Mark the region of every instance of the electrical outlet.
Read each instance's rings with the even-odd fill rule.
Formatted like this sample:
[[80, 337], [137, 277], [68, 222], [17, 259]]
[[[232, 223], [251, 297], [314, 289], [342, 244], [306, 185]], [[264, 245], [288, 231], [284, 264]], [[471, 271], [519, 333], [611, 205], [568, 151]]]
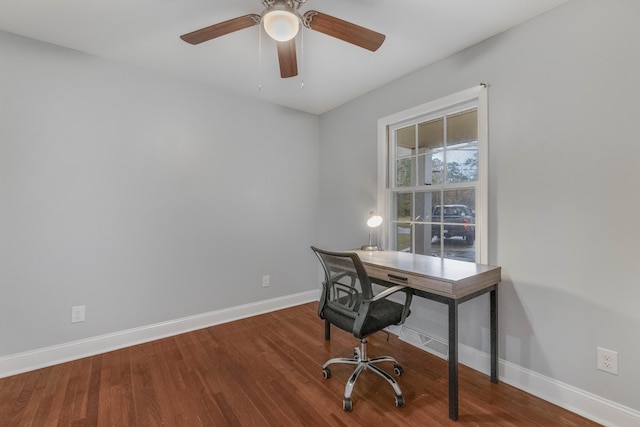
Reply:
[[262, 287], [269, 287], [270, 285], [270, 276], [268, 275], [264, 275], [262, 278]]
[[85, 312], [86, 308], [83, 304], [83, 306], [73, 306], [71, 310], [71, 323], [85, 322]]
[[618, 375], [618, 354], [617, 352], [599, 347], [597, 347], [597, 368], [600, 370], [611, 373], [611, 374]]

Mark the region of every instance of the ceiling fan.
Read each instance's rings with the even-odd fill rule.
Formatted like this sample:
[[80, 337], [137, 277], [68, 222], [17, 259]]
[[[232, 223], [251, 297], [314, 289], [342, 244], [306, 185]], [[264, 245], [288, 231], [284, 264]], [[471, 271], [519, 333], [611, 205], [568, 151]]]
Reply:
[[261, 0], [265, 8], [261, 14], [249, 14], [218, 23], [180, 36], [185, 42], [195, 45], [236, 31], [258, 25], [262, 23], [267, 34], [277, 42], [277, 48], [281, 77], [286, 78], [298, 75], [296, 52], [295, 37], [299, 30], [301, 24], [305, 27], [375, 52], [385, 40], [385, 35], [376, 32], [341, 19], [313, 10], [308, 11], [301, 15], [298, 8], [308, 0]]

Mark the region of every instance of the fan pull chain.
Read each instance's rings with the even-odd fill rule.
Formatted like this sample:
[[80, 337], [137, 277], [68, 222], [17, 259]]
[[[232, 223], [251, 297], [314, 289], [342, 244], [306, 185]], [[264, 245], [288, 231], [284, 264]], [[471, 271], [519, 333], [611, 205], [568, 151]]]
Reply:
[[301, 84], [300, 89], [303, 90], [304, 88], [304, 31], [300, 31], [301, 35], [301, 68], [300, 72], [301, 80]]
[[259, 37], [258, 50], [258, 61], [259, 65], [258, 68], [258, 91], [261, 92], [261, 86], [262, 64], [262, 31], [261, 26], [258, 26]]

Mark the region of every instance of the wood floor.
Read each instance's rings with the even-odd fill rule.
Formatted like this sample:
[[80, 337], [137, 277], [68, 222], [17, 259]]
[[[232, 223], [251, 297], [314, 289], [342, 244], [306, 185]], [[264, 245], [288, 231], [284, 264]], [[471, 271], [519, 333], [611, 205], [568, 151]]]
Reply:
[[353, 336], [333, 328], [331, 342], [324, 342], [323, 322], [316, 315], [316, 304], [311, 303], [34, 371], [0, 380], [0, 426], [249, 426], [490, 426], [596, 426], [592, 422], [502, 383], [493, 385], [487, 376], [460, 365], [460, 414], [458, 423], [448, 420], [447, 383], [447, 366], [445, 361], [401, 341], [396, 336], [379, 333], [369, 338], [369, 356], [392, 355], [402, 364], [405, 373], [398, 379], [407, 404], [402, 408], [395, 408], [393, 390], [383, 379], [366, 370], [359, 378], [353, 393], [353, 412], [342, 411], [343, 387], [354, 367], [343, 365], [332, 365], [332, 379], [323, 379], [321, 364], [333, 356], [351, 356], [357, 341]]

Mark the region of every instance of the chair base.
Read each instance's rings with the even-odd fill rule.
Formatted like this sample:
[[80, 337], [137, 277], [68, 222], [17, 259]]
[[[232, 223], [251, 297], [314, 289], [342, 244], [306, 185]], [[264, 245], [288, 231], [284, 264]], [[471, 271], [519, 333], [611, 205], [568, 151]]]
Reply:
[[351, 397], [355, 383], [359, 376], [365, 369], [369, 369], [383, 378], [393, 387], [395, 394], [395, 404], [398, 408], [404, 406], [404, 399], [400, 387], [394, 378], [386, 372], [375, 365], [382, 362], [392, 362], [394, 365], [394, 372], [398, 377], [403, 373], [403, 369], [393, 357], [387, 356], [372, 358], [368, 358], [367, 353], [367, 339], [361, 339], [360, 348], [354, 348], [354, 358], [333, 358], [322, 364], [324, 378], [331, 378], [331, 372], [328, 366], [335, 363], [339, 363], [357, 365], [356, 368], [350, 377], [345, 387], [345, 391], [343, 403], [343, 409], [346, 411], [352, 411], [352, 405]]

